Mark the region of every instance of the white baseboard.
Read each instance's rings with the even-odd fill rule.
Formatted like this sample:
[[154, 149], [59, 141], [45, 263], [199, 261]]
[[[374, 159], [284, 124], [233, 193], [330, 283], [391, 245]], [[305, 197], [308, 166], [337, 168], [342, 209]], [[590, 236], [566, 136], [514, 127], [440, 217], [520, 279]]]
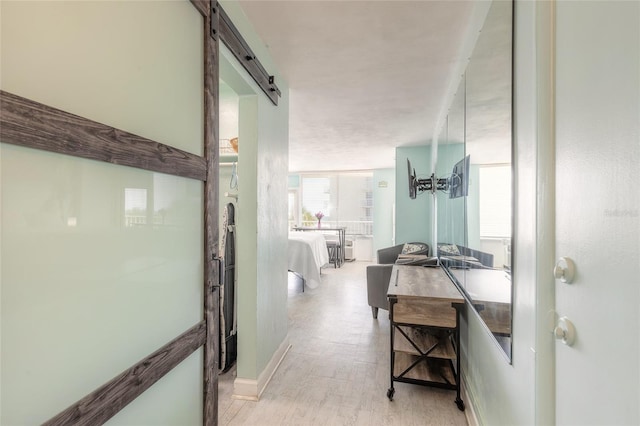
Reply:
[[466, 380], [462, 380], [461, 393], [461, 397], [465, 404], [465, 415], [467, 422], [469, 426], [479, 426], [478, 420], [474, 406], [474, 401], [470, 398], [469, 393], [466, 387]]
[[232, 398], [237, 399], [253, 401], [258, 401], [261, 395], [264, 391], [286, 355], [291, 347], [288, 336], [287, 336], [272, 357], [270, 361], [258, 378], [259, 379], [248, 379], [237, 377], [234, 381], [234, 390]]

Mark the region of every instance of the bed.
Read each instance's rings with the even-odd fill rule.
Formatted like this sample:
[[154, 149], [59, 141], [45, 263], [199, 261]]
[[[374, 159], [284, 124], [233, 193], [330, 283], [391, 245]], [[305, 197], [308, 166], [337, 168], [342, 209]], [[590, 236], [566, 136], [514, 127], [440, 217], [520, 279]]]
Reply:
[[314, 232], [289, 232], [288, 257], [288, 269], [302, 277], [306, 285], [310, 288], [314, 288], [318, 287], [321, 281], [320, 272], [321, 267], [327, 265], [329, 261], [328, 252], [325, 238], [323, 234]]

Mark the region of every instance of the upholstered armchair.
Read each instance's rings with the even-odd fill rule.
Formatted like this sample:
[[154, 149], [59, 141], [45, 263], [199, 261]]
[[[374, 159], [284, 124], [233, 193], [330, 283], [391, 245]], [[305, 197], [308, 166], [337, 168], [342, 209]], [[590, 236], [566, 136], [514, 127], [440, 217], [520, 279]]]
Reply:
[[388, 311], [387, 289], [390, 281], [392, 268], [398, 257], [401, 254], [429, 255], [430, 249], [429, 245], [422, 243], [409, 243], [407, 244], [401, 244], [391, 247], [381, 249], [377, 251], [377, 264], [367, 266], [366, 270], [367, 276], [367, 288], [368, 304], [371, 306], [373, 318], [376, 319], [380, 308]]

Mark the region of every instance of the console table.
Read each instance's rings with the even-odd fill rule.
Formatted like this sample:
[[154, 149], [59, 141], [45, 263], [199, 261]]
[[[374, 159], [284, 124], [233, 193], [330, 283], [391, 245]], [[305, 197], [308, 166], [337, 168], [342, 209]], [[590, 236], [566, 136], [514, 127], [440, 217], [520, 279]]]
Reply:
[[460, 385], [459, 332], [460, 315], [465, 302], [463, 297], [454, 284], [440, 267], [433, 267], [394, 265], [392, 271], [387, 295], [389, 302], [390, 324], [390, 387], [387, 392], [387, 397], [392, 400], [395, 392], [394, 381], [456, 390], [456, 404], [462, 412], [465, 407], [460, 395]]
[[511, 337], [511, 279], [504, 270], [480, 269], [475, 269], [450, 269], [449, 273], [458, 281], [469, 296], [472, 304], [491, 332], [498, 336]]

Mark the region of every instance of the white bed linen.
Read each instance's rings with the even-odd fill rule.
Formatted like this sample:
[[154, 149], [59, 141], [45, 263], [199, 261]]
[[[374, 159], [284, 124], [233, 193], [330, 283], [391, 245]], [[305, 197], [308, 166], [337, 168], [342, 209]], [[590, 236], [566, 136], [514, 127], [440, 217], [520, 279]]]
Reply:
[[314, 288], [318, 287], [321, 281], [320, 272], [321, 267], [327, 265], [329, 261], [328, 252], [325, 238], [323, 234], [310, 231], [311, 232], [289, 232], [288, 257], [288, 269], [302, 276], [305, 280], [306, 285], [310, 288]]

